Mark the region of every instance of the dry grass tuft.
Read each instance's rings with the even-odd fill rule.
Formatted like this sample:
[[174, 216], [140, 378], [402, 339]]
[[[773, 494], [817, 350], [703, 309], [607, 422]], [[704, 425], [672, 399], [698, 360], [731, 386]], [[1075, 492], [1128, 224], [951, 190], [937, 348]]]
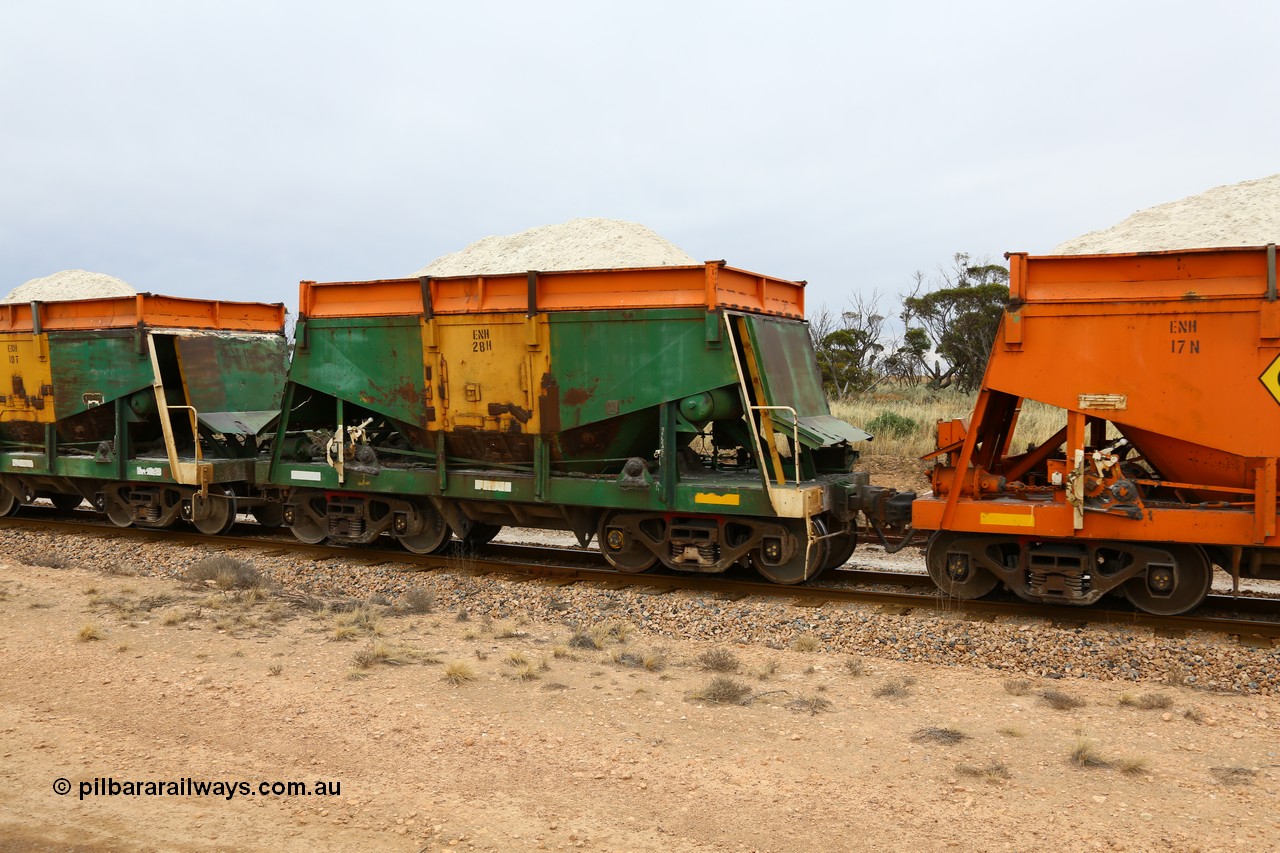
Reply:
[[459, 686], [475, 679], [476, 675], [469, 665], [462, 661], [453, 661], [446, 665], [441, 678], [454, 687]]
[[1081, 736], [1077, 740], [1069, 756], [1069, 761], [1077, 767], [1086, 768], [1103, 768], [1110, 767], [1111, 763], [1101, 757], [1093, 741], [1088, 738]]
[[910, 695], [910, 687], [914, 684], [914, 679], [908, 678], [895, 678], [887, 680], [873, 691], [873, 696], [880, 698], [884, 698], [895, 699], [904, 698]]
[[103, 635], [99, 628], [93, 623], [87, 623], [82, 625], [77, 634], [77, 639], [82, 642], [97, 641], [103, 639]]
[[162, 626], [174, 626], [185, 622], [192, 614], [188, 612], [174, 609], [165, 613], [161, 619]]
[[1070, 710], [1082, 707], [1087, 704], [1085, 701], [1059, 690], [1053, 689], [1046, 689], [1041, 694], [1041, 698], [1044, 703], [1057, 710]]
[[772, 678], [778, 671], [780, 667], [779, 663], [773, 660], [769, 660], [764, 663], [758, 668], [752, 671], [751, 674], [760, 681], [766, 681]]
[[[973, 409], [975, 394], [959, 392], [952, 389], [932, 390], [924, 386], [912, 387], [896, 384], [883, 386], [883, 391], [858, 395], [846, 401], [832, 402], [831, 413], [850, 423], [863, 425], [878, 424], [869, 430], [876, 434], [876, 440], [865, 444], [865, 449], [860, 449], [864, 457], [887, 456], [920, 457], [934, 450], [936, 436], [935, 427], [936, 421], [968, 416]], [[1036, 401], [1026, 400], [1020, 415], [1011, 446], [1024, 447], [1029, 441], [1038, 444], [1049, 437], [1060, 428], [1064, 420], [1061, 410]], [[902, 429], [887, 429], [881, 425], [898, 424], [904, 425]]]
[[274, 662], [268, 666], [268, 675], [273, 676], [279, 676], [283, 671], [283, 664], [276, 662]]
[[1004, 690], [1011, 695], [1018, 696], [1026, 695], [1031, 691], [1032, 683], [1030, 680], [1023, 678], [1013, 678], [1003, 681]]
[[724, 673], [736, 672], [741, 666], [740, 661], [736, 654], [727, 648], [719, 647], [705, 650], [693, 660], [701, 670]]
[[1244, 785], [1251, 784], [1258, 775], [1257, 769], [1240, 766], [1227, 766], [1223, 767], [1209, 767], [1210, 772], [1222, 785]]
[[504, 664], [511, 667], [524, 667], [529, 665], [529, 659], [523, 653], [516, 651], [512, 651], [503, 660]]
[[927, 727], [918, 729], [910, 738], [915, 742], [931, 742], [951, 745], [958, 743], [969, 738], [969, 736], [956, 729], [945, 727]]
[[516, 680], [522, 682], [526, 682], [538, 679], [540, 677], [538, 665], [528, 662], [514, 667], [508, 676]]
[[[636, 668], [645, 668], [645, 662], [646, 658], [645, 654], [635, 651], [623, 649], [615, 649], [610, 656], [612, 661], [617, 664], [624, 666]], [[655, 657], [653, 661], [658, 662], [659, 659]]]
[[844, 662], [844, 668], [847, 674], [855, 677], [859, 677], [864, 675], [866, 671], [865, 663], [860, 657], [850, 656]]
[[201, 560], [188, 570], [185, 575], [186, 579], [195, 582], [213, 581], [218, 588], [227, 591], [234, 589], [247, 589], [265, 586], [265, 582], [259, 571], [248, 563], [223, 555], [214, 555]]
[[1005, 726], [997, 729], [997, 733], [1010, 737], [1021, 737], [1025, 736], [1025, 732], [1021, 729], [1015, 726]]
[[402, 665], [413, 662], [414, 654], [408, 650], [395, 648], [380, 640], [374, 640], [369, 648], [358, 651], [353, 657], [353, 662], [358, 668], [367, 669], [379, 664], [390, 665]]
[[588, 631], [579, 629], [574, 631], [568, 641], [568, 647], [590, 650], [599, 650], [604, 647], [605, 637], [597, 637], [597, 631]]
[[668, 654], [665, 650], [659, 649], [655, 649], [644, 652], [642, 656], [641, 664], [645, 670], [652, 672], [659, 672], [663, 670], [667, 667], [669, 658]]
[[834, 704], [829, 700], [819, 696], [813, 696], [809, 697], [802, 697], [795, 699], [788, 703], [788, 707], [797, 711], [807, 712], [813, 715], [832, 710]]
[[797, 652], [810, 653], [818, 651], [821, 647], [821, 640], [815, 635], [807, 632], [796, 637], [792, 644], [792, 649]]
[[997, 760], [993, 760], [984, 765], [960, 764], [955, 767], [957, 774], [968, 777], [980, 779], [988, 782], [995, 783], [1009, 780], [1012, 775], [1007, 766]]
[[568, 658], [572, 659], [573, 658], [572, 654], [566, 646], [562, 645], [558, 645], [552, 648], [552, 656], [558, 659]]
[[436, 603], [436, 597], [434, 593], [420, 585], [414, 585], [405, 590], [398, 601], [398, 608], [401, 612], [414, 615], [427, 614], [434, 611]]
[[1120, 771], [1128, 775], [1140, 775], [1149, 772], [1149, 761], [1145, 758], [1137, 756], [1122, 756], [1115, 761], [1115, 767]]
[[352, 610], [335, 614], [331, 637], [335, 640], [353, 640], [365, 633], [379, 635], [382, 631], [379, 617], [374, 607], [367, 604], [362, 604]]
[[1206, 716], [1201, 709], [1194, 707], [1187, 707], [1183, 713], [1183, 717], [1198, 724], [1203, 723]]
[[744, 683], [725, 676], [714, 676], [705, 686], [691, 694], [692, 699], [699, 700], [714, 704], [732, 704], [743, 705], [748, 703], [754, 694], [749, 686]]
[[1126, 693], [1119, 698], [1119, 704], [1123, 706], [1134, 707], [1145, 710], [1166, 710], [1174, 704], [1172, 698], [1164, 694], [1152, 693], [1145, 693], [1136, 696]]

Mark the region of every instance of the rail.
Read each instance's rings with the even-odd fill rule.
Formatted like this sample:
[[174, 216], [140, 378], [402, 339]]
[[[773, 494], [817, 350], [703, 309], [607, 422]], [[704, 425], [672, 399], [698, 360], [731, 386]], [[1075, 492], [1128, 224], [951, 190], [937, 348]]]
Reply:
[[[1260, 617], [1248, 618], [1202, 615], [1158, 616], [1128, 609], [1035, 604], [1012, 598], [950, 599], [933, 588], [926, 575], [860, 570], [840, 570], [826, 573], [821, 584], [788, 586], [733, 577], [620, 572], [602, 566], [603, 556], [595, 551], [498, 544], [485, 546], [478, 552], [455, 549], [439, 555], [415, 555], [393, 547], [309, 545], [278, 536], [214, 536], [168, 529], [120, 528], [103, 523], [83, 523], [30, 516], [0, 518], [0, 528], [31, 527], [107, 537], [127, 536], [217, 549], [254, 548], [273, 552], [347, 559], [363, 563], [460, 570], [478, 574], [503, 573], [535, 580], [552, 580], [560, 583], [597, 582], [658, 592], [685, 590], [791, 599], [810, 607], [817, 603], [865, 603], [902, 613], [916, 609], [996, 617], [1037, 618], [1068, 625], [1099, 623], [1177, 632], [1206, 631], [1236, 636], [1244, 643], [1255, 638], [1274, 644], [1280, 641], [1280, 600], [1268, 597], [1209, 596], [1198, 613], [1231, 612]], [[925, 591], [913, 593], [848, 585], [930, 587]], [[499, 559], [499, 555], [509, 554], [516, 559]]]

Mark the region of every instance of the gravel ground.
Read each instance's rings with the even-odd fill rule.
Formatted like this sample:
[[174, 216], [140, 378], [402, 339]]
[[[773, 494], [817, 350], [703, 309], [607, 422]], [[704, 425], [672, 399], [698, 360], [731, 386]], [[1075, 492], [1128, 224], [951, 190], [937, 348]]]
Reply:
[[[1156, 637], [1150, 629], [1110, 625], [1060, 627], [1029, 618], [969, 621], [960, 614], [943, 611], [886, 612], [872, 605], [826, 604], [820, 607], [797, 606], [782, 599], [751, 597], [735, 600], [712, 594], [677, 591], [648, 595], [641, 589], [612, 590], [593, 583], [559, 584], [472, 573], [463, 558], [454, 569], [418, 571], [391, 563], [372, 565], [367, 561], [276, 555], [241, 548], [227, 553], [254, 566], [283, 591], [333, 599], [363, 599], [380, 595], [393, 602], [411, 587], [422, 587], [434, 594], [438, 606], [473, 618], [514, 619], [583, 626], [610, 620], [627, 622], [651, 638], [701, 639], [783, 648], [810, 634], [823, 650], [892, 660], [990, 669], [1031, 676], [1187, 684], [1204, 689], [1280, 695], [1280, 648], [1248, 648], [1223, 635], [1194, 633], [1184, 637]], [[191, 566], [215, 552], [208, 548], [89, 536], [65, 536], [33, 530], [7, 529], [0, 532], [4, 553], [28, 564], [62, 563], [130, 574], [181, 577]], [[536, 531], [536, 542], [556, 543], [554, 535]]]

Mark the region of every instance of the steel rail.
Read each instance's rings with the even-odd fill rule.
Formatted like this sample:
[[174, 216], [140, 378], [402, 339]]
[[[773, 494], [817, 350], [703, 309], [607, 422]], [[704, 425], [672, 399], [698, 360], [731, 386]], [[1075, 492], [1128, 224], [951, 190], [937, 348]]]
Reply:
[[[614, 584], [617, 588], [632, 587], [655, 594], [679, 589], [715, 593], [739, 598], [749, 596], [789, 598], [812, 607], [825, 603], [867, 603], [898, 611], [933, 610], [985, 617], [1031, 617], [1069, 625], [1101, 623], [1173, 632], [1203, 631], [1270, 640], [1280, 639], [1280, 621], [1202, 615], [1164, 616], [1097, 605], [1085, 607], [1031, 603], [1013, 597], [964, 600], [946, 597], [934, 588], [922, 593], [815, 585], [782, 585], [719, 575], [633, 574], [607, 568], [598, 552], [539, 546], [493, 544], [465, 550], [457, 544], [439, 555], [416, 555], [395, 547], [310, 545], [278, 536], [213, 536], [168, 528], [117, 527], [112, 525], [27, 516], [0, 518], [0, 529], [25, 527], [109, 538], [124, 536], [173, 544], [198, 545], [224, 551], [249, 548], [376, 564], [398, 564], [431, 569], [443, 568], [477, 574], [503, 574], [534, 579]], [[928, 575], [860, 570], [840, 570], [824, 578], [882, 585], [930, 586]], [[1211, 596], [1201, 608], [1280, 616], [1280, 602], [1275, 599]], [[514, 554], [521, 554], [519, 563], [509, 559]]]

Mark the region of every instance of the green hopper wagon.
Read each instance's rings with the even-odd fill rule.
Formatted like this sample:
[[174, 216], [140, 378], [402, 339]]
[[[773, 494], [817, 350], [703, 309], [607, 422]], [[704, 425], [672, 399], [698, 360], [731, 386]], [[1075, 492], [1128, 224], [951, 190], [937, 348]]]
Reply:
[[238, 511], [252, 511], [262, 522], [278, 524], [283, 511], [280, 496], [257, 488], [260, 448], [258, 434], [278, 417], [287, 361], [283, 305], [221, 302], [141, 294], [135, 296], [0, 305], [0, 342], [5, 346], [7, 375], [0, 377], [0, 514], [11, 514], [37, 498], [48, 498], [59, 508], [72, 509], [86, 500], [120, 526], [164, 527], [183, 517], [203, 532], [220, 533], [231, 527]]
[[854, 546], [853, 522], [858, 510], [871, 511], [885, 524], [909, 518], [909, 505], [888, 507], [886, 494], [851, 472], [858, 442], [870, 436], [830, 415], [803, 315], [803, 285], [711, 263], [705, 265], [335, 283], [302, 282], [296, 344], [273, 454], [271, 483], [290, 492], [284, 519], [300, 540], [364, 543], [388, 533], [414, 552], [438, 552], [454, 535], [471, 544], [487, 543], [503, 526], [572, 530], [584, 547], [596, 536], [609, 563], [624, 571], [641, 572], [660, 564], [682, 571], [716, 572], [747, 563], [777, 582], [798, 583], [846, 560]]

